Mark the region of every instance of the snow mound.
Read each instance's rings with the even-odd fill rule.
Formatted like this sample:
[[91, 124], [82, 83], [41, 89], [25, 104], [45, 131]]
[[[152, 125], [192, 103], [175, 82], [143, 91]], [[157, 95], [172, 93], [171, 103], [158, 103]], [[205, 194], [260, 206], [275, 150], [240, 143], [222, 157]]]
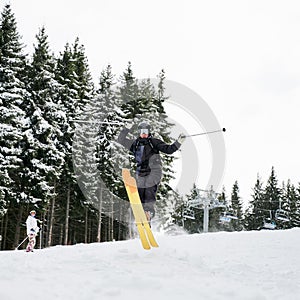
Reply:
[[284, 299], [295, 300], [300, 298], [300, 228], [283, 231], [260, 231], [228, 233], [222, 232], [216, 233], [170, 236], [156, 236], [160, 247], [149, 251], [143, 250], [139, 240], [94, 244], [81, 244], [73, 246], [58, 246], [29, 253], [22, 251], [0, 251], [0, 299], [5, 300], [25, 299], [29, 296], [44, 299], [85, 299], [89, 300], [98, 299], [146, 300], [170, 299], [174, 300], [181, 299], [226, 299], [247, 300]]

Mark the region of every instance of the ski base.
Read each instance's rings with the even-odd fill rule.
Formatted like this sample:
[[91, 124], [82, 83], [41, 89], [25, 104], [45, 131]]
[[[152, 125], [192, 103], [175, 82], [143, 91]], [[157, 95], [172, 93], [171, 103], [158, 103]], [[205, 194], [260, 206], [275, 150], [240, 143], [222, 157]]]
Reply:
[[149, 250], [153, 247], [159, 247], [155, 239], [151, 229], [145, 213], [141, 203], [137, 188], [136, 181], [131, 175], [129, 169], [123, 169], [122, 172], [123, 180], [126, 188], [127, 194], [129, 198], [135, 221], [142, 245], [144, 249]]

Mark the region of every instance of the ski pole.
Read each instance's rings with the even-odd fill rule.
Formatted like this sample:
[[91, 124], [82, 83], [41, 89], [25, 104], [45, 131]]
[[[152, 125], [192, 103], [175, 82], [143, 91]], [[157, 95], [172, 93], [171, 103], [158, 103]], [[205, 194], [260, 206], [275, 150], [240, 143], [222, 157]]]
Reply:
[[76, 123], [90, 123], [101, 124], [116, 125], [121, 125], [121, 123], [119, 122], [115, 122], [101, 121], [97, 121], [81, 120], [72, 120]]
[[224, 132], [227, 130], [224, 128], [221, 129], [213, 131], [211, 131], [195, 134], [189, 135], [185, 135], [185, 137], [190, 137], [204, 135], [214, 133], [220, 132]]
[[15, 249], [15, 250], [19, 250], [17, 249], [28, 239], [28, 235]]
[[43, 231], [42, 233], [43, 228], [41, 224], [40, 229], [40, 234], [39, 245], [39, 249], [42, 249], [42, 235]]

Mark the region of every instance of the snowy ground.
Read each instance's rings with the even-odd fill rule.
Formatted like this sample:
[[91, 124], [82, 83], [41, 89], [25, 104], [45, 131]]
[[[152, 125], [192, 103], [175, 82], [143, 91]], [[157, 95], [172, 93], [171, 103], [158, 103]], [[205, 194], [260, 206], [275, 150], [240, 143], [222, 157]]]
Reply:
[[300, 299], [300, 228], [284, 231], [271, 231], [228, 233], [213, 233], [194, 235], [166, 236], [156, 236], [161, 248], [148, 251], [143, 250], [138, 240], [119, 242], [70, 246], [59, 246], [28, 253], [21, 251], [0, 251], [0, 300], [19, 299], [85, 299], [89, 300], [98, 299], [146, 300], [161, 299], [181, 300], [200, 299], [235, 299], [242, 300], [253, 299], [257, 300], [270, 299]]

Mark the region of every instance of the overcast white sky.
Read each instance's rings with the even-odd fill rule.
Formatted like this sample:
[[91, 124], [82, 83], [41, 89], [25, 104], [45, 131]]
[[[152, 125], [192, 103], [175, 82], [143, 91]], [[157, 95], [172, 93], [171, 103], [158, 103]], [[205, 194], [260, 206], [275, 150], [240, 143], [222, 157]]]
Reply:
[[[300, 1], [255, 1], [231, 0], [227, 1], [175, 0], [89, 0], [85, 1], [73, 0], [10, 0], [18, 24], [18, 28], [28, 53], [32, 52], [36, 33], [43, 24], [49, 37], [50, 47], [56, 53], [62, 51], [66, 42], [73, 43], [77, 35], [85, 46], [93, 76], [97, 82], [101, 70], [108, 64], [112, 65], [114, 73], [121, 74], [128, 61], [132, 62], [135, 75], [140, 78], [156, 76], [163, 67], [166, 71], [167, 78], [186, 85], [200, 95], [210, 105], [221, 125], [228, 129], [225, 138], [227, 153], [227, 164], [224, 182], [228, 194], [235, 180], [239, 180], [241, 195], [245, 201], [249, 200], [258, 172], [266, 182], [273, 165], [280, 181], [290, 179], [296, 184], [300, 181], [300, 144], [299, 140], [300, 126], [299, 118], [300, 74]], [[1, 8], [7, 2], [1, 0]]]

